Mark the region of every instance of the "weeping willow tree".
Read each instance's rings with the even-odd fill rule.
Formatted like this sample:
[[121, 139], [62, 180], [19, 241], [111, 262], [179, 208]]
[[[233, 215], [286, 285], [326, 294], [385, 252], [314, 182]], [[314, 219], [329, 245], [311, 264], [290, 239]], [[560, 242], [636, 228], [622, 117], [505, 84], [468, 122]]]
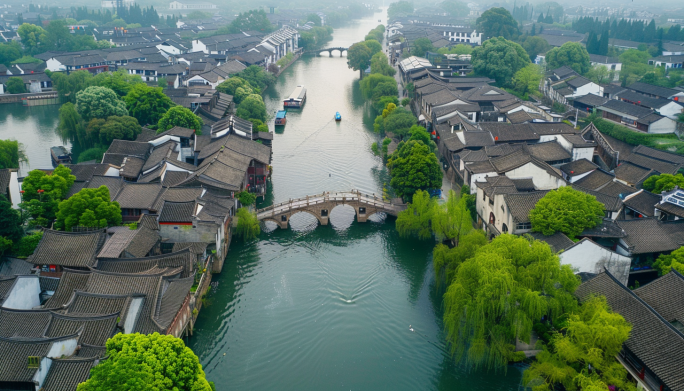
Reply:
[[569, 316], [564, 334], [558, 333], [553, 336], [549, 345], [544, 347], [543, 351], [536, 356], [536, 360], [523, 374], [523, 384], [532, 385], [534, 391], [554, 390], [559, 385], [568, 390], [580, 389], [588, 391], [609, 389], [608, 385], [613, 385], [622, 390], [635, 390], [634, 384], [627, 380], [627, 371], [615, 358], [628, 338], [632, 327], [621, 315], [611, 311], [604, 296], [594, 296], [584, 302], [580, 308]]
[[250, 240], [254, 239], [261, 233], [260, 224], [257, 217], [255, 213], [250, 212], [248, 209], [243, 207], [244, 208], [239, 208], [236, 214], [238, 218], [236, 229], [236, 234], [242, 238], [246, 242]]
[[407, 207], [407, 209], [399, 213], [396, 222], [396, 229], [401, 237], [407, 237], [415, 235], [420, 239], [427, 239], [432, 236], [431, 225], [431, 221], [435, 206], [435, 201], [431, 199], [430, 195], [427, 191], [417, 190], [412, 197], [412, 201]]
[[443, 241], [448, 241], [453, 246], [458, 246], [461, 238], [474, 229], [470, 214], [467, 208], [466, 199], [462, 197], [457, 197], [454, 191], [450, 189], [446, 203], [439, 205], [435, 205], [431, 222], [433, 231], [437, 237]]
[[442, 243], [436, 245], [433, 251], [433, 263], [436, 276], [436, 282], [438, 289], [444, 281], [447, 287], [453, 281], [458, 267], [466, 260], [473, 257], [478, 249], [487, 244], [487, 239], [483, 230], [473, 230], [461, 237], [458, 247], [450, 247]]
[[459, 265], [456, 273], [444, 296], [444, 323], [452, 353], [457, 361], [462, 362], [474, 369], [505, 370], [508, 362], [524, 359], [524, 354], [514, 352], [516, 338], [528, 343], [534, 322], [547, 315], [552, 319], [574, 310], [578, 305], [572, 293], [580, 283], [568, 265], [561, 266], [559, 260], [546, 243], [506, 234], [499, 236], [490, 243], [477, 249], [474, 255]]

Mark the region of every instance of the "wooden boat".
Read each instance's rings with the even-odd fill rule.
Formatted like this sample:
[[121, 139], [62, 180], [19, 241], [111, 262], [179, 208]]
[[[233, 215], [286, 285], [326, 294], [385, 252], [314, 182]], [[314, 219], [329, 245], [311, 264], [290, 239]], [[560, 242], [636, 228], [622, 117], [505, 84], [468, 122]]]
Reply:
[[341, 116], [339, 112], [336, 112], [335, 117], [335, 121], [339, 122], [340, 120], [341, 122]]
[[288, 98], [283, 101], [283, 106], [286, 108], [302, 108], [305, 102], [306, 98], [306, 87], [299, 85]]
[[71, 157], [71, 153], [63, 146], [56, 146], [50, 148], [51, 155], [53, 167], [57, 167], [60, 164], [69, 164], [72, 162]]
[[275, 117], [275, 125], [278, 126], [283, 126], [285, 125], [287, 121], [286, 114], [287, 112], [284, 110], [278, 110]]

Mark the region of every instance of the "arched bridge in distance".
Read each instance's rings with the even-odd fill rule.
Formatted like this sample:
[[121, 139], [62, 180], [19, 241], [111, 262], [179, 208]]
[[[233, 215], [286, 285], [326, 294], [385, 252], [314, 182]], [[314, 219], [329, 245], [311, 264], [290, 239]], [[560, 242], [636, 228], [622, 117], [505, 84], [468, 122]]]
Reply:
[[333, 57], [333, 52], [339, 52], [341, 58], [344, 54], [344, 53], [348, 51], [348, 48], [344, 47], [331, 47], [333, 48], [328, 48], [316, 49], [305, 52], [307, 53], [311, 53], [317, 55], [315, 56], [320, 56], [322, 52], [327, 52], [329, 56]]
[[330, 213], [335, 207], [342, 205], [348, 205], [354, 208], [358, 222], [366, 222], [369, 217], [376, 213], [385, 213], [396, 217], [398, 213], [406, 209], [406, 204], [386, 202], [380, 196], [364, 194], [357, 190], [353, 190], [345, 192], [326, 192], [319, 194], [290, 200], [257, 210], [257, 216], [259, 221], [273, 221], [281, 228], [286, 229], [291, 216], [302, 211], [315, 216], [321, 225], [328, 225]]

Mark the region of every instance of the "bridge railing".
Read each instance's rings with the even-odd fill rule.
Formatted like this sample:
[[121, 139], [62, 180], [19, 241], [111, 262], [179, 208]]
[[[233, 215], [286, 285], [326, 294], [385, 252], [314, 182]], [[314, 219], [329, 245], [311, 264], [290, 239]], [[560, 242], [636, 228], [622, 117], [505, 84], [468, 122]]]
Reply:
[[399, 207], [385, 201], [379, 196], [375, 194], [371, 195], [363, 193], [357, 190], [352, 190], [348, 192], [338, 192], [334, 193], [326, 192], [310, 196], [302, 197], [286, 201], [263, 208], [257, 210], [257, 214], [264, 214], [270, 212], [270, 215], [274, 215], [277, 213], [287, 212], [305, 207], [328, 202], [352, 202], [356, 201], [386, 210], [397, 210]]

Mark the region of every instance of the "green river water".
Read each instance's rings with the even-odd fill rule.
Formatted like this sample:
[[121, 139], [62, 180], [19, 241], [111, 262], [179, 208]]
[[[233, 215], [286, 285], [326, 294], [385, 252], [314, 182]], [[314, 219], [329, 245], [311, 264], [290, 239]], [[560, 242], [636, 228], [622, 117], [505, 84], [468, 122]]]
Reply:
[[[394, 229], [394, 218], [374, 217], [372, 222], [356, 224], [352, 207], [337, 207], [331, 213], [331, 225], [320, 227], [313, 216], [302, 213], [293, 216], [289, 230], [274, 229], [270, 224], [256, 241], [245, 244], [236, 239], [232, 244], [222, 273], [214, 276], [215, 285], [208, 296], [208, 305], [203, 308], [188, 344], [198, 355], [209, 379], [221, 390], [517, 390], [521, 371], [511, 366], [506, 374], [470, 373], [455, 366], [448, 352], [442, 329], [441, 293], [435, 287], [431, 256], [434, 243], [400, 239]], [[287, 69], [264, 96], [270, 113], [282, 107], [282, 101], [298, 84], [307, 86], [307, 103], [301, 111], [289, 111], [287, 126], [277, 130], [273, 143], [273, 173], [270, 193], [263, 205], [327, 191], [358, 189], [364, 192], [380, 194], [388, 176], [380, 158], [373, 156], [369, 145], [378, 138], [372, 131], [373, 119], [361, 96], [358, 84], [359, 74], [347, 68], [346, 58], [332, 57], [304, 57]], [[365, 36], [386, 14], [377, 14], [335, 30], [331, 47], [347, 47]], [[342, 114], [342, 123], [332, 121], [336, 110]]]

